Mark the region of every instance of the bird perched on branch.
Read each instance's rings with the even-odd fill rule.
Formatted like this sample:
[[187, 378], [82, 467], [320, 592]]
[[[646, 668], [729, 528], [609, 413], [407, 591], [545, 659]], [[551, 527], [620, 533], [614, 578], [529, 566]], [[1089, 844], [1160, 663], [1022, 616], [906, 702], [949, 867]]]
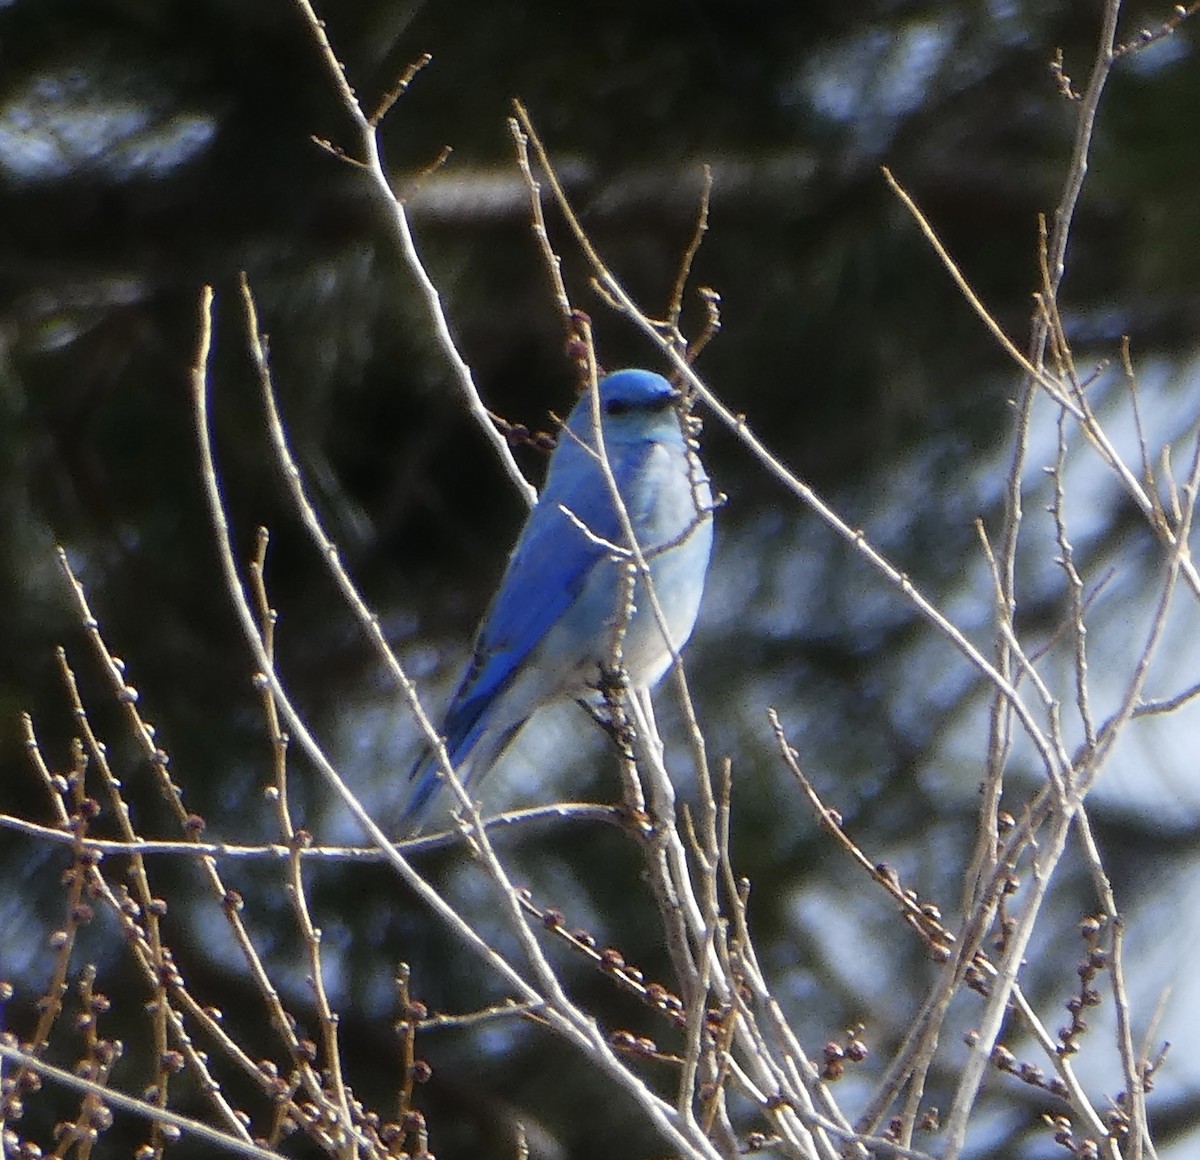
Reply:
[[[547, 704], [588, 697], [619, 667], [634, 689], [650, 688], [664, 675], [695, 624], [712, 546], [712, 496], [678, 392], [660, 375], [637, 369], [611, 373], [575, 404], [559, 437], [540, 498], [529, 515], [477, 635], [473, 657], [440, 726], [453, 767], [470, 793], [537, 709]], [[414, 833], [429, 819], [442, 782], [435, 753], [428, 748], [414, 766], [406, 822]], [[658, 610], [649, 594], [643, 569], [648, 570]]]

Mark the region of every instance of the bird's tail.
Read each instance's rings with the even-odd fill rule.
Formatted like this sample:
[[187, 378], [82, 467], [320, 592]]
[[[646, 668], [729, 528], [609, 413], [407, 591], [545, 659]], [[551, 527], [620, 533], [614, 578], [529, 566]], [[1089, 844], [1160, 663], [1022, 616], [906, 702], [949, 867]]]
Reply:
[[[448, 813], [459, 804], [447, 783], [434, 750], [427, 745], [409, 773], [409, 780], [412, 786], [403, 817], [403, 826], [408, 836], [415, 836], [434, 821], [449, 821]], [[487, 730], [485, 721], [480, 721], [462, 738], [447, 737], [446, 744], [451, 763], [464, 789], [471, 794], [528, 719], [524, 718], [501, 731]]]

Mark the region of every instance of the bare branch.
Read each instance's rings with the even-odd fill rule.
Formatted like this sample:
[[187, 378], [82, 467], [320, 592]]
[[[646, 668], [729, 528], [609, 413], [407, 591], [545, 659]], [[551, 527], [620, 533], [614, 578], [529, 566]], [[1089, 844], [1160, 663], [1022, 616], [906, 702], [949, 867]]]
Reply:
[[[394, 192], [384, 170], [377, 136], [378, 124], [392, 103], [387, 97], [371, 117], [364, 112], [328, 37], [324, 22], [317, 15], [309, 0], [294, 0], [309, 28], [344, 108], [356, 129], [361, 156], [354, 162], [369, 174], [371, 187], [386, 212], [402, 258], [415, 279], [426, 305], [435, 336], [453, 372], [457, 384], [469, 411], [488, 440], [510, 479], [530, 507], [536, 502], [536, 491], [523, 476], [507, 442], [491, 423], [467, 362], [460, 351], [438, 289], [423, 264], [413, 237], [405, 208]], [[404, 86], [427, 61], [422, 57], [401, 80]]]

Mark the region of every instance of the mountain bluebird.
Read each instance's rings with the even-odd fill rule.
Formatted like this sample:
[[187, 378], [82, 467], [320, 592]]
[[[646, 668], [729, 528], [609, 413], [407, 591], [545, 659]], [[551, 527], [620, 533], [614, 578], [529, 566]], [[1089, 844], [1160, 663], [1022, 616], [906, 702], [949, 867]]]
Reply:
[[[468, 792], [476, 786], [536, 710], [546, 704], [592, 696], [618, 656], [633, 688], [650, 688], [662, 677], [690, 635], [697, 615], [713, 540], [711, 491], [679, 407], [679, 395], [662, 376], [642, 370], [624, 370], [605, 377], [598, 387], [601, 444], [651, 578], [668, 634], [665, 638], [640, 574], [630, 587], [635, 572], [628, 537], [599, 458], [591, 394], [582, 396], [571, 411], [550, 461], [544, 489], [528, 517], [475, 641], [474, 654], [441, 724], [450, 759]], [[427, 820], [440, 784], [435, 756], [427, 749], [410, 774], [414, 784], [405, 817], [414, 832]]]

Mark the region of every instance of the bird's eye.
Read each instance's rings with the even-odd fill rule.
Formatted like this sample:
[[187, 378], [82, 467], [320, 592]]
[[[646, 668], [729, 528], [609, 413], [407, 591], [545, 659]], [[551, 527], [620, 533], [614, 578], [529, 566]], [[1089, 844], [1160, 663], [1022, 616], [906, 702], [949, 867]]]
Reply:
[[607, 415], [614, 416], [618, 416], [626, 414], [632, 410], [633, 405], [627, 400], [618, 398], [614, 398], [606, 401], [604, 410]]

